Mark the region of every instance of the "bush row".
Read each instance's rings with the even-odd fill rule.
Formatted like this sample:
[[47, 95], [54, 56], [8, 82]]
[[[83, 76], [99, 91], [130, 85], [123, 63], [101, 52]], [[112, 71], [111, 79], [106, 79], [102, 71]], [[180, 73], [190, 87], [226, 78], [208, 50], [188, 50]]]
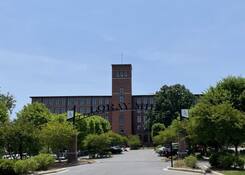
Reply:
[[228, 169], [235, 168], [244, 169], [244, 163], [245, 163], [243, 159], [242, 159], [237, 156], [230, 154], [226, 152], [219, 152], [219, 153], [212, 154], [209, 161], [212, 167], [223, 169]]
[[55, 160], [54, 159], [51, 155], [47, 154], [39, 154], [39, 155], [28, 159], [22, 160], [17, 160], [1, 159], [0, 162], [0, 174], [3, 175], [21, 175], [28, 174], [28, 172], [30, 172], [38, 170], [47, 170], [49, 166], [53, 164]]
[[89, 134], [85, 139], [83, 142], [83, 144], [84, 148], [88, 150], [89, 154], [92, 158], [110, 156], [111, 153], [114, 153], [111, 149], [112, 146], [126, 146], [126, 145], [130, 146], [131, 149], [137, 149], [141, 146], [141, 142], [139, 136], [133, 135], [129, 136], [128, 138], [119, 134], [111, 132], [106, 132], [108, 133], [98, 134]]

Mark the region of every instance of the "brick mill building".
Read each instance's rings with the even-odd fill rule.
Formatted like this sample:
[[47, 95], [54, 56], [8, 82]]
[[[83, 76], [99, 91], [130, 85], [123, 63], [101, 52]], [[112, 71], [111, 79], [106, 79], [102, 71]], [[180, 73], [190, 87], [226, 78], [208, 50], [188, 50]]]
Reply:
[[146, 115], [147, 111], [153, 107], [154, 103], [154, 95], [132, 95], [132, 68], [131, 64], [112, 64], [112, 96], [35, 96], [31, 97], [33, 102], [39, 102], [45, 104], [52, 113], [58, 114], [68, 112], [66, 111], [71, 110], [75, 107], [77, 112], [85, 115], [89, 115], [94, 114], [99, 115], [110, 121], [113, 131], [125, 135], [130, 135], [134, 134], [139, 135], [143, 143], [150, 143], [150, 133], [147, 129], [147, 119]]

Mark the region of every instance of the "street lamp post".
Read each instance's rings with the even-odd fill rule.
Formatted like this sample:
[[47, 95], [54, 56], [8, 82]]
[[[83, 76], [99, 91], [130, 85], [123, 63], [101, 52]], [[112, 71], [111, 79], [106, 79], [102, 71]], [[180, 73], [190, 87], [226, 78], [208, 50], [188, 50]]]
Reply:
[[[72, 136], [71, 141], [68, 147], [67, 157], [68, 161], [68, 163], [76, 163], [78, 158], [77, 153], [77, 134], [76, 134]], [[75, 126], [76, 112], [76, 107], [74, 104], [73, 111], [68, 111], [67, 113], [68, 117], [68, 121], [72, 116], [73, 126]]]
[[[178, 148], [179, 152], [178, 157], [184, 157], [186, 154], [186, 143], [184, 137], [183, 139], [184, 135], [184, 134], [180, 132], [179, 131], [178, 137], [179, 137], [178, 141], [179, 139], [179, 150]], [[188, 118], [188, 109], [181, 109], [180, 114], [180, 121], [181, 123], [184, 118]]]

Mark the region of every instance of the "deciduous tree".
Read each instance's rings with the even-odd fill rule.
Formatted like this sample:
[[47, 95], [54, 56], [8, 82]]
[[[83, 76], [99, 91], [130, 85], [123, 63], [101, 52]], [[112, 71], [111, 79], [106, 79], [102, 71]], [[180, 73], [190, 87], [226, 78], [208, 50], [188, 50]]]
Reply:
[[194, 95], [184, 86], [179, 84], [174, 85], [170, 86], [165, 85], [161, 87], [161, 88], [157, 93], [156, 91], [155, 100], [155, 106], [151, 112], [150, 110], [148, 117], [150, 121], [150, 126], [151, 126], [155, 123], [162, 123], [166, 126], [169, 126], [173, 120], [177, 118], [179, 116], [181, 109], [188, 109], [194, 104], [196, 99]]

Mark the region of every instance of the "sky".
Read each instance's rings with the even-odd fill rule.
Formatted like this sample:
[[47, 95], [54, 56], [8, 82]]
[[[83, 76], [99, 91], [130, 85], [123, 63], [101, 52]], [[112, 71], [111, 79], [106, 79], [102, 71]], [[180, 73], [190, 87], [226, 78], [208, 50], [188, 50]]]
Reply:
[[[221, 79], [229, 75], [240, 76], [245, 76], [245, 0], [126, 0], [22, 0], [0, 0], [0, 93], [9, 92], [14, 95], [17, 101], [13, 116], [26, 104], [31, 102], [30, 96], [81, 95], [111, 95], [111, 64], [132, 64], [133, 70], [133, 94], [154, 94], [162, 85], [183, 84], [194, 93], [201, 93]], [[120, 58], [123, 52], [123, 59]]]

